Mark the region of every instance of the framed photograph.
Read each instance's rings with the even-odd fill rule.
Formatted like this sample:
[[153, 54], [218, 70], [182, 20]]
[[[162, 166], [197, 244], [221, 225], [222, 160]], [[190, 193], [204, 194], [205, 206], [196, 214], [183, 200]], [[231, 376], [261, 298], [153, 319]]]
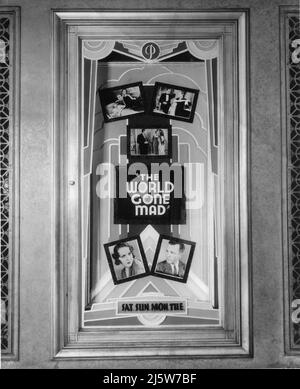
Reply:
[[155, 84], [152, 102], [151, 111], [154, 114], [156, 114], [169, 117], [170, 118], [182, 121], [193, 122], [199, 92], [198, 90], [165, 83], [156, 82]]
[[105, 122], [109, 122], [119, 120], [121, 120], [130, 116], [140, 114], [145, 112], [145, 102], [142, 82], [135, 83], [122, 85], [116, 87], [103, 89], [98, 89], [100, 101]]
[[145, 158], [154, 160], [161, 159], [171, 159], [172, 155], [172, 133], [171, 126], [157, 127], [153, 128], [145, 127], [139, 128], [135, 127], [127, 126], [127, 156], [129, 160], [136, 159], [136, 160]]
[[165, 235], [160, 235], [157, 246], [152, 266], [151, 273], [156, 276], [180, 282], [186, 283], [196, 244], [195, 242], [185, 240]]
[[112, 277], [114, 284], [119, 284], [149, 275], [149, 269], [143, 247], [139, 236], [127, 238], [104, 244], [104, 246]]

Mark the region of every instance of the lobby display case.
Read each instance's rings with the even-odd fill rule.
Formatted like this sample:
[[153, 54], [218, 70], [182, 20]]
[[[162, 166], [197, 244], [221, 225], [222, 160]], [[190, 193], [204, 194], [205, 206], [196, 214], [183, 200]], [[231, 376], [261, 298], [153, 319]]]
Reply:
[[251, 354], [250, 263], [248, 207], [248, 109], [247, 49], [248, 13], [243, 11], [212, 12], [132, 12], [62, 12], [56, 9], [53, 13], [53, 111], [54, 161], [53, 248], [52, 278], [53, 292], [53, 357], [58, 358], [93, 358], [170, 356], [247, 356]]

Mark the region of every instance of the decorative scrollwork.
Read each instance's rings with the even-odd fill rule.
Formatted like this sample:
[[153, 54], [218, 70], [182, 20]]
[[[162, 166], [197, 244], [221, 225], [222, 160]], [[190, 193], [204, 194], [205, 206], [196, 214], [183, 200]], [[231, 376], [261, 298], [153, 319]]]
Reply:
[[0, 101], [0, 141], [1, 180], [1, 190], [0, 194], [1, 198], [1, 349], [4, 353], [8, 348], [9, 331], [8, 324], [8, 312], [10, 308], [9, 301], [8, 279], [9, 277], [9, 173], [9, 125], [10, 121], [9, 102], [10, 97], [9, 92], [9, 18], [0, 18]]
[[292, 348], [300, 348], [300, 325], [297, 315], [298, 304], [295, 303], [300, 300], [300, 58], [298, 57], [300, 52], [300, 22], [299, 17], [292, 16], [288, 18], [289, 35], [290, 61], [288, 66], [289, 76], [288, 86], [289, 90], [289, 140], [290, 144], [289, 153], [289, 191], [290, 195], [288, 200], [290, 213], [289, 220], [290, 270], [291, 268], [289, 277], [291, 301], [290, 300], [292, 328], [291, 339]]
[[295, 48], [291, 55], [292, 61], [292, 62], [296, 64], [300, 62], [300, 39], [297, 39], [293, 41], [291, 45], [294, 49]]

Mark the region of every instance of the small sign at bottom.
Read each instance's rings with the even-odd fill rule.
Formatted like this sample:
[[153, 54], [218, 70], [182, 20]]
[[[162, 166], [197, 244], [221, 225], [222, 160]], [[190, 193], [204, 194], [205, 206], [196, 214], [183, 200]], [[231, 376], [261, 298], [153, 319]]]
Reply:
[[133, 301], [127, 300], [129, 301], [118, 301], [117, 308], [117, 314], [137, 314], [156, 313], [187, 314], [187, 306], [185, 300], [163, 301], [165, 300], [147, 301]]

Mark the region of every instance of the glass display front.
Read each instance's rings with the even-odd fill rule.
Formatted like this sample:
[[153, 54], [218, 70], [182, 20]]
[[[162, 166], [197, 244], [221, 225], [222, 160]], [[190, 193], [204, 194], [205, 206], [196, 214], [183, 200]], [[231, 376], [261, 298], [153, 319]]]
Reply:
[[222, 227], [223, 191], [223, 144], [220, 114], [220, 76], [219, 45], [218, 40], [117, 40], [111, 41], [85, 40], [82, 47], [82, 164], [81, 174], [82, 190], [81, 198], [82, 212], [82, 275], [84, 302], [82, 317], [83, 328], [108, 327], [149, 327], [154, 328], [213, 325], [220, 325], [220, 296], [222, 284], [224, 232]]

